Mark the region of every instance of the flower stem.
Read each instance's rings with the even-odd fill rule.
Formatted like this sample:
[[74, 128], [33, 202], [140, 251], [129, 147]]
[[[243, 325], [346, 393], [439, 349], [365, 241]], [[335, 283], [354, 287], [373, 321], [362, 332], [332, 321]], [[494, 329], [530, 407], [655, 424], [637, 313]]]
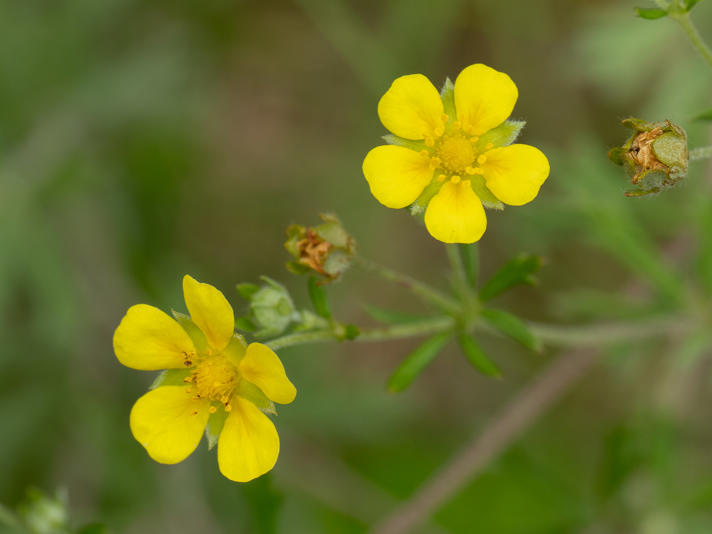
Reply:
[[[451, 317], [442, 315], [411, 322], [386, 327], [364, 330], [352, 341], [363, 342], [383, 341], [413, 337], [419, 337], [452, 329], [456, 321]], [[341, 340], [333, 330], [319, 330], [311, 332], [289, 334], [269, 341], [265, 344], [275, 350], [291, 346], [328, 341], [337, 341]]]
[[702, 38], [693, 23], [688, 12], [683, 9], [679, 11], [671, 8], [669, 12], [669, 17], [677, 21], [680, 26], [687, 35], [692, 45], [699, 53], [706, 62], [712, 67], [712, 51]]
[[459, 306], [449, 297], [437, 290], [418, 280], [407, 275], [402, 274], [394, 270], [362, 257], [356, 255], [355, 263], [363, 269], [374, 273], [386, 280], [394, 282], [409, 289], [411, 292], [423, 300], [434, 305], [447, 313], [459, 314]]
[[689, 160], [699, 160], [703, 159], [712, 158], [712, 146], [708, 146], [706, 147], [701, 147], [690, 150], [689, 155]]
[[459, 245], [455, 244], [446, 244], [446, 250], [453, 274], [453, 281], [457, 292], [462, 300], [467, 313], [474, 314], [477, 308], [476, 298], [471, 290], [468, 282], [467, 275], [463, 262], [460, 250]]

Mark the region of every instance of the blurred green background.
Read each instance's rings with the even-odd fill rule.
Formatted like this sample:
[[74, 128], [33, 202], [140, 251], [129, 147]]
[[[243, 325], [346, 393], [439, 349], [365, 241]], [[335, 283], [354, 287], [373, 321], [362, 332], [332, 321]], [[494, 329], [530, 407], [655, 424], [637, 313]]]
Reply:
[[[651, 199], [626, 199], [627, 178], [605, 159], [606, 150], [628, 136], [618, 121], [629, 115], [677, 121], [688, 129], [692, 147], [710, 143], [709, 127], [689, 119], [711, 104], [712, 75], [671, 20], [637, 20], [628, 1], [303, 0], [277, 1], [3, 0], [0, 11], [0, 502], [14, 508], [30, 486], [67, 489], [74, 525], [97, 519], [116, 532], [243, 532], [247, 533], [364, 532], [442, 464], [557, 353], [535, 355], [498, 338], [480, 340], [504, 371], [504, 380], [494, 382], [476, 373], [452, 345], [405, 394], [386, 393], [387, 376], [416, 341], [289, 348], [279, 352], [300, 396], [278, 413], [282, 455], [273, 473], [244, 486], [223, 479], [205, 445], [176, 467], [156, 465], [128, 432], [130, 406], [154, 378], [119, 366], [112, 352], [112, 333], [128, 306], [139, 302], [183, 310], [180, 280], [185, 272], [219, 287], [240, 311], [234, 284], [266, 275], [286, 283], [301, 304], [306, 304], [304, 281], [284, 270], [283, 229], [291, 223], [313, 224], [324, 210], [336, 213], [355, 236], [364, 255], [446, 287], [447, 262], [441, 247], [406, 212], [384, 209], [370, 195], [360, 169], [363, 156], [385, 132], [376, 115], [377, 100], [397, 75], [420, 72], [438, 84], [471, 63], [483, 62], [511, 75], [521, 94], [513, 116], [529, 121], [521, 141], [544, 149], [553, 171], [535, 203], [493, 214], [480, 248], [485, 274], [522, 250], [547, 257], [539, 287], [516, 289], [498, 303], [531, 320], [573, 323], [599, 318], [627, 318], [670, 308], [678, 295], [690, 292], [703, 298], [710, 287], [710, 168], [696, 162], [682, 187]], [[702, 534], [712, 532], [712, 448], [709, 339], [703, 337], [611, 346], [593, 373], [426, 524], [423, 533]], [[367, 326], [363, 303], [408, 310], [418, 304], [399, 290], [354, 270], [330, 289], [337, 317]], [[693, 13], [704, 34], [712, 38], [712, 2], [702, 1]], [[652, 298], [620, 294], [636, 278]], [[661, 260], [658, 250], [677, 237], [673, 259]]]

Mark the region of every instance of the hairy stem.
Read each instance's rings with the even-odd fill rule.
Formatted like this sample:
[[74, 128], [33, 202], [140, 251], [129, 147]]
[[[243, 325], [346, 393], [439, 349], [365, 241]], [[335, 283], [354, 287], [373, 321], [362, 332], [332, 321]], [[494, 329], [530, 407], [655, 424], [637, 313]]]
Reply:
[[459, 313], [459, 306], [450, 298], [439, 291], [416, 279], [407, 275], [402, 274], [394, 270], [376, 263], [370, 260], [357, 256], [354, 262], [360, 267], [379, 276], [384, 279], [398, 284], [408, 289], [414, 294], [423, 300], [434, 305], [444, 311], [450, 313]]
[[705, 42], [694, 25], [688, 12], [684, 11], [678, 11], [671, 9], [669, 13], [670, 18], [672, 18], [677, 21], [680, 26], [687, 35], [692, 45], [699, 53], [706, 62], [712, 67], [712, 50]]
[[[383, 341], [413, 337], [419, 337], [452, 329], [455, 323], [454, 318], [447, 316], [436, 316], [431, 318], [386, 327], [363, 330], [353, 341], [358, 342], [366, 342]], [[327, 329], [310, 332], [289, 334], [269, 341], [265, 344], [274, 350], [291, 346], [330, 341], [341, 341], [338, 332], [332, 329]]]
[[712, 146], [705, 147], [701, 147], [690, 150], [689, 155], [689, 160], [698, 160], [712, 158]]

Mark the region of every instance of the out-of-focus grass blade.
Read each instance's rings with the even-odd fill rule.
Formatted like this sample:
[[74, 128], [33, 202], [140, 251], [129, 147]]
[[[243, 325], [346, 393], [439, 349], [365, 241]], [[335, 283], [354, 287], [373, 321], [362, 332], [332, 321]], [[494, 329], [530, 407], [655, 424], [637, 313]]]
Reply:
[[712, 108], [702, 112], [694, 117], [694, 120], [699, 121], [712, 121]]
[[484, 284], [479, 293], [480, 300], [486, 301], [491, 299], [512, 287], [519, 284], [528, 284], [532, 285], [536, 283], [535, 275], [542, 265], [542, 259], [538, 256], [522, 254], [510, 260], [503, 266]]
[[517, 341], [525, 347], [538, 352], [541, 350], [541, 344], [524, 322], [517, 317], [507, 312], [498, 309], [488, 308], [481, 311], [482, 317], [491, 325], [499, 331]]
[[392, 375], [388, 382], [388, 389], [393, 392], [399, 392], [408, 387], [411, 383], [432, 361], [448, 342], [451, 336], [451, 332], [444, 332], [431, 337], [410, 353], [400, 364]]
[[368, 315], [377, 321], [388, 324], [402, 324], [419, 321], [425, 319], [427, 317], [415, 315], [405, 312], [384, 309], [382, 308], [370, 305], [364, 305], [364, 308]]
[[318, 315], [329, 320], [331, 318], [331, 314], [327, 298], [326, 292], [323, 286], [319, 285], [317, 277], [311, 276], [308, 281], [308, 293], [315, 311]]
[[458, 341], [463, 352], [467, 358], [479, 371], [485, 375], [493, 377], [501, 377], [501, 372], [495, 363], [487, 357], [487, 356], [481, 348], [472, 337], [464, 333], [460, 333], [458, 336]]
[[472, 244], [460, 244], [459, 248], [468, 283], [473, 288], [477, 287], [479, 271], [479, 251], [476, 243]]

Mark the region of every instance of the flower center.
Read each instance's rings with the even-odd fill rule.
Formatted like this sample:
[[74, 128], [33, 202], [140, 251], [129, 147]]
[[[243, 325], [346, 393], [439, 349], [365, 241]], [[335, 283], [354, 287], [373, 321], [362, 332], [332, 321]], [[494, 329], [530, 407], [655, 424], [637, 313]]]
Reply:
[[213, 401], [218, 401], [225, 405], [225, 409], [229, 411], [229, 403], [231, 398], [238, 383], [239, 375], [237, 368], [226, 358], [221, 355], [216, 356], [209, 356], [198, 363], [187, 381], [193, 385], [188, 391], [193, 394], [198, 398]]
[[476, 157], [476, 153], [470, 140], [460, 134], [452, 134], [443, 138], [436, 150], [436, 154], [440, 161], [442, 167], [454, 173], [462, 173], [475, 162]]

